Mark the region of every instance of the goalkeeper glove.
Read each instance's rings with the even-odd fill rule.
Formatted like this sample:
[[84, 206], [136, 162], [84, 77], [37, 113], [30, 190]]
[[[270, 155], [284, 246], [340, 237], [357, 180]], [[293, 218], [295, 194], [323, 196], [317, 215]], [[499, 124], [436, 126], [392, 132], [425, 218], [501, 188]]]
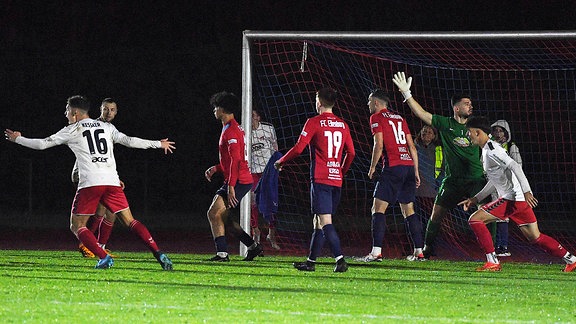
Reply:
[[404, 97], [405, 98], [404, 102], [413, 96], [411, 94], [410, 88], [412, 81], [412, 77], [409, 77], [407, 80], [404, 72], [397, 72], [393, 77], [393, 81], [396, 85]]

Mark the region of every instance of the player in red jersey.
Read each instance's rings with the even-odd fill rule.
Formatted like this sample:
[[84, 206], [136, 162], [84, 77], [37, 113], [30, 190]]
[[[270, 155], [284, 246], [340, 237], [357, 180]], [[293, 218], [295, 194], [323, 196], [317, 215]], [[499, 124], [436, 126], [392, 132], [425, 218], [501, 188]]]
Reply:
[[402, 213], [405, 219], [405, 223], [414, 245], [414, 253], [406, 258], [411, 261], [424, 259], [422, 252], [423, 245], [422, 224], [420, 219], [414, 210], [415, 191], [420, 183], [418, 168], [418, 155], [408, 125], [402, 116], [389, 110], [390, 102], [389, 96], [382, 90], [376, 89], [368, 96], [368, 106], [371, 113], [370, 124], [374, 140], [371, 163], [368, 176], [372, 180], [378, 164], [382, 159], [383, 167], [373, 194], [372, 217], [372, 230], [373, 244], [371, 253], [360, 259], [365, 262], [382, 261], [382, 247], [385, 231], [385, 212], [389, 204], [399, 202]]
[[258, 255], [262, 253], [262, 246], [255, 242], [250, 235], [243, 230], [239, 224], [228, 217], [229, 209], [238, 208], [240, 200], [252, 189], [252, 178], [246, 158], [245, 149], [244, 132], [234, 117], [234, 113], [239, 110], [239, 99], [232, 93], [223, 91], [215, 94], [210, 98], [210, 103], [213, 108], [215, 118], [222, 122], [223, 127], [219, 142], [219, 150], [220, 160], [219, 164], [212, 166], [205, 171], [205, 178], [210, 181], [215, 172], [222, 172], [224, 176], [224, 184], [216, 193], [207, 213], [216, 247], [217, 254], [208, 261], [228, 262], [229, 258], [225, 232], [226, 224], [232, 233], [244, 244], [248, 247], [247, 254], [243, 261], [251, 261]]
[[276, 169], [280, 170], [285, 163], [301, 154], [305, 147], [309, 145], [310, 155], [311, 200], [314, 230], [311, 241], [309, 255], [307, 261], [294, 263], [295, 268], [302, 271], [314, 271], [316, 259], [326, 238], [330, 244], [331, 249], [336, 261], [334, 272], [346, 272], [348, 267], [341, 252], [340, 241], [337, 233], [332, 223], [332, 216], [336, 211], [340, 200], [343, 177], [349, 169], [355, 156], [355, 152], [349, 127], [342, 119], [333, 114], [332, 109], [335, 104], [337, 94], [335, 90], [328, 88], [321, 88], [316, 95], [316, 110], [319, 115], [308, 119], [305, 124], [297, 143], [281, 158], [275, 164]]
[[132, 216], [126, 196], [121, 188], [116, 166], [113, 150], [114, 143], [119, 143], [128, 147], [145, 149], [152, 148], [162, 148], [166, 152], [172, 152], [174, 142], [164, 139], [157, 141], [149, 141], [127, 136], [119, 131], [110, 123], [92, 119], [88, 115], [90, 105], [88, 100], [81, 95], [68, 98], [65, 114], [68, 120], [69, 125], [49, 137], [42, 139], [32, 139], [22, 136], [20, 132], [6, 129], [4, 134], [8, 140], [32, 149], [43, 150], [57, 145], [66, 144], [75, 154], [79, 171], [79, 177], [78, 188], [72, 206], [70, 221], [70, 229], [85, 246], [100, 258], [95, 268], [104, 269], [111, 267], [114, 263], [113, 258], [100, 247], [94, 235], [86, 226], [88, 219], [94, 214], [99, 203], [103, 205], [117, 215], [149, 248], [164, 270], [172, 270], [172, 262], [159, 248], [146, 227]]

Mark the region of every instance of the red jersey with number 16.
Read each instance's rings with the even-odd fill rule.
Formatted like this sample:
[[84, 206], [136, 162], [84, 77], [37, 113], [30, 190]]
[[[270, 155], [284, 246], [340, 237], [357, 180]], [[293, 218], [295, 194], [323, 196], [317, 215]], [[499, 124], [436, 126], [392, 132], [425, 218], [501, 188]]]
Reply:
[[235, 186], [237, 182], [244, 184], [248, 184], [252, 183], [252, 176], [249, 170], [248, 163], [246, 159], [245, 150], [244, 132], [240, 127], [236, 120], [233, 119], [223, 126], [222, 132], [220, 137], [219, 146], [220, 161], [219, 168], [224, 173], [225, 181], [228, 185]]
[[298, 156], [308, 144], [310, 152], [310, 174], [312, 182], [334, 186], [341, 187], [343, 177], [349, 169], [352, 162], [355, 156], [355, 152], [348, 125], [341, 119], [332, 113], [326, 112], [308, 119], [303, 129], [295, 146], [286, 153], [279, 161], [282, 164]]
[[407, 124], [401, 115], [385, 109], [371, 115], [370, 120], [371, 130], [373, 135], [377, 133], [382, 133], [384, 146], [383, 149], [382, 159], [384, 167], [391, 167], [400, 165], [413, 166], [414, 163], [410, 155], [406, 139], [406, 136], [411, 134]]

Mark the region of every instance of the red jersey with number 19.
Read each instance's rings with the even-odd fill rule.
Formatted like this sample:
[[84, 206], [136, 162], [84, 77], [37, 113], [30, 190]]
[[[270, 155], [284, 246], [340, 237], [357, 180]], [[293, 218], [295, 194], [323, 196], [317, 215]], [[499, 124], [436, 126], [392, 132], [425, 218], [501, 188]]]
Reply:
[[245, 147], [244, 132], [240, 127], [236, 120], [232, 119], [226, 124], [223, 127], [219, 142], [219, 148], [220, 160], [219, 169], [224, 172], [225, 181], [228, 185], [235, 186], [237, 182], [244, 184], [252, 184], [252, 176], [249, 170], [248, 164], [245, 153]]
[[406, 136], [411, 134], [407, 124], [401, 115], [385, 109], [371, 115], [370, 120], [371, 130], [373, 135], [377, 133], [382, 133], [384, 145], [382, 157], [383, 165], [385, 167], [391, 167], [399, 165], [411, 166], [415, 165], [409, 153], [409, 150], [407, 145]]
[[310, 151], [310, 172], [312, 182], [338, 187], [342, 187], [342, 180], [349, 168], [355, 156], [355, 152], [348, 125], [341, 119], [332, 113], [326, 112], [308, 119], [295, 146], [286, 153], [279, 161], [282, 164], [298, 156], [308, 144]]

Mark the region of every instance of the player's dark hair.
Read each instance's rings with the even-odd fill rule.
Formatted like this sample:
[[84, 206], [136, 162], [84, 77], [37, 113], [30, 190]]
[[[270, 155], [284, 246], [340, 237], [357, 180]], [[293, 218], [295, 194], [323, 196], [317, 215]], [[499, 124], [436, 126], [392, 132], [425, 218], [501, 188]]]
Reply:
[[385, 103], [386, 107], [389, 108], [390, 106], [390, 98], [389, 96], [384, 90], [380, 89], [374, 89], [371, 93], [372, 98], [375, 98]]
[[234, 114], [238, 112], [239, 108], [239, 101], [238, 97], [234, 94], [230, 92], [223, 91], [215, 94], [210, 98], [210, 103], [213, 108], [219, 107], [223, 109], [225, 113]]
[[107, 103], [116, 103], [116, 101], [112, 98], [108, 97], [108, 98], [103, 99], [101, 104], [102, 106]]
[[80, 95], [77, 95], [70, 97], [67, 99], [67, 103], [70, 107], [82, 110], [86, 112], [88, 112], [90, 108], [90, 104], [89, 100], [85, 97]]
[[317, 94], [318, 98], [323, 106], [327, 108], [331, 108], [335, 105], [336, 99], [338, 94], [337, 91], [333, 89], [328, 87], [324, 87], [317, 91]]
[[487, 118], [482, 116], [472, 116], [467, 119], [466, 126], [468, 128], [475, 128], [480, 129], [486, 133], [487, 134], [491, 134], [491, 129], [490, 124]]
[[454, 94], [451, 98], [451, 103], [452, 107], [458, 103], [464, 98], [472, 100], [471, 99], [471, 97], [467, 94]]

